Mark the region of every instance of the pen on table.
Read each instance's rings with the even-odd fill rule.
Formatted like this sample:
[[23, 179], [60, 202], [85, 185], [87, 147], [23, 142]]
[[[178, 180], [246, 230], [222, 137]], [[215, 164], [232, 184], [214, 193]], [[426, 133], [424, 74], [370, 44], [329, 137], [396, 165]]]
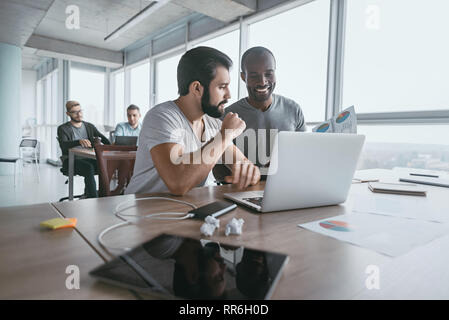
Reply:
[[436, 175], [424, 174], [414, 173], [410, 173], [411, 176], [418, 176], [427, 177], [438, 178], [440, 177]]
[[374, 182], [379, 182], [379, 179], [374, 179], [376, 178], [370, 179], [364, 179], [354, 178], [352, 179], [354, 184], [355, 181], [355, 183], [359, 183]]

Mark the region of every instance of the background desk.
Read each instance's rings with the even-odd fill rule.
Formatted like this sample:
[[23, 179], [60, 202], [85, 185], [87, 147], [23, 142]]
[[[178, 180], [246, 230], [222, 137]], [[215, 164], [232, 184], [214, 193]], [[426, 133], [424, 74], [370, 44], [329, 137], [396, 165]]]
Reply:
[[[82, 238], [75, 229], [63, 229], [52, 231], [40, 227], [39, 222], [59, 216], [57, 212], [49, 203], [30, 206], [20, 206], [0, 209], [0, 299], [134, 299], [133, 295], [127, 290], [109, 286], [95, 281], [88, 275], [89, 271], [104, 262], [100, 257]], [[68, 265], [75, 265], [79, 267], [80, 275], [80, 290], [74, 289], [70, 290], [66, 288], [66, 279], [71, 274], [65, 274]]]
[[[69, 200], [72, 201], [73, 199], [73, 185], [74, 169], [74, 165], [75, 155], [79, 157], [91, 159], [96, 159], [95, 149], [91, 148], [70, 148], [69, 151], [68, 173], [69, 195]], [[136, 157], [136, 151], [104, 151], [104, 158], [107, 160], [134, 160]]]
[[[449, 299], [449, 254], [449, 236], [445, 236], [397, 258], [393, 258], [299, 228], [297, 224], [313, 221], [351, 212], [353, 201], [358, 195], [370, 194], [366, 184], [353, 184], [347, 201], [342, 205], [260, 214], [240, 207], [220, 218], [220, 228], [211, 239], [225, 243], [287, 253], [290, 259], [272, 299], [339, 299], [378, 298], [387, 299], [424, 298]], [[89, 243], [103, 256], [107, 259], [111, 258], [97, 242], [97, 236], [105, 228], [121, 221], [111, 213], [116, 206], [123, 201], [134, 199], [134, 195], [52, 204], [63, 216], [79, 218], [78, 228]], [[104, 238], [108, 245], [122, 247], [131, 247], [150, 239], [163, 232], [167, 232], [200, 239], [201, 220], [167, 221], [147, 220], [111, 232]], [[222, 198], [222, 193], [236, 191], [232, 185], [193, 189], [183, 197], [171, 197], [191, 202], [200, 206]], [[126, 213], [141, 215], [169, 210], [187, 212], [189, 207], [164, 201], [153, 200], [137, 202], [137, 207], [130, 209]], [[379, 265], [381, 290], [368, 290], [364, 284], [368, 276], [365, 272], [368, 265]], [[244, 218], [243, 235], [225, 237], [224, 232], [225, 226], [233, 217]], [[355, 176], [365, 178], [386, 178], [394, 180], [396, 175], [392, 171], [375, 169], [358, 172]], [[429, 198], [435, 201], [446, 201], [449, 196], [449, 189], [433, 187], [429, 187]], [[262, 184], [251, 188], [255, 190], [264, 189]]]

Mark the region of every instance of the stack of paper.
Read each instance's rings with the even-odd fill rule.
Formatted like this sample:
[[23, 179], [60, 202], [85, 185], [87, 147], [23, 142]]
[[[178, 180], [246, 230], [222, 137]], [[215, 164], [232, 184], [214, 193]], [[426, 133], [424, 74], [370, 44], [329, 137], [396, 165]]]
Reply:
[[396, 194], [405, 195], [426, 196], [427, 191], [421, 187], [413, 184], [390, 183], [371, 182], [367, 185], [371, 191], [377, 193], [383, 193]]

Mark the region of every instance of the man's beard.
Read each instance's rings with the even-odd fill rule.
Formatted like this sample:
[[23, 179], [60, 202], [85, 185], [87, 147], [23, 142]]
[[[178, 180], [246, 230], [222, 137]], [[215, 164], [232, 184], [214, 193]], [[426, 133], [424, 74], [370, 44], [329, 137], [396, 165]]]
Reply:
[[220, 111], [219, 107], [223, 104], [225, 104], [229, 101], [225, 100], [221, 101], [218, 105], [212, 105], [210, 102], [209, 86], [204, 86], [204, 92], [202, 97], [201, 100], [202, 111], [206, 114], [214, 118], [220, 118], [223, 114], [225, 112]]
[[70, 116], [71, 121], [78, 123], [82, 122], [82, 120], [75, 119], [71, 117]]

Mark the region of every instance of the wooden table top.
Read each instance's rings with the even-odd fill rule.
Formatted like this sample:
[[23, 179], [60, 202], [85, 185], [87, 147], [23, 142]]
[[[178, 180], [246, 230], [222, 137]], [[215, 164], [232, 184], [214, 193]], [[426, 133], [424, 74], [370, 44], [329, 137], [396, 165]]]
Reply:
[[[448, 264], [449, 234], [394, 258], [300, 228], [296, 225], [351, 212], [355, 198], [370, 193], [366, 184], [352, 184], [348, 199], [343, 205], [259, 214], [240, 206], [220, 218], [220, 227], [210, 239], [221, 243], [279, 252], [288, 254], [290, 259], [271, 299], [449, 299], [449, 273]], [[95, 282], [86, 273], [102, 262], [113, 258], [97, 243], [97, 236], [103, 229], [123, 221], [113, 215], [114, 208], [122, 202], [144, 197], [149, 195], [126, 195], [51, 204], [64, 217], [78, 217], [77, 230], [88, 244], [74, 230], [44, 231], [38, 229], [39, 222], [54, 216], [48, 205], [12, 208], [0, 211], [0, 223], [2, 230], [0, 246], [0, 254], [2, 258], [0, 298], [24, 297], [54, 297], [71, 298], [84, 297], [133, 298], [128, 291]], [[162, 233], [169, 233], [201, 239], [200, 228], [202, 221], [189, 219], [180, 221], [141, 220], [136, 224], [112, 231], [103, 238], [108, 245], [119, 247], [133, 247]], [[232, 185], [215, 187], [195, 188], [182, 197], [169, 196], [170, 198], [187, 201], [199, 206], [224, 198], [222, 193], [236, 191]], [[166, 211], [188, 212], [191, 207], [161, 200], [136, 201], [136, 207], [131, 208], [124, 213], [143, 215]], [[83, 292], [74, 293], [65, 288], [65, 267], [69, 264], [80, 265]], [[366, 268], [371, 265], [379, 266], [380, 290], [369, 290], [366, 286], [367, 277]], [[224, 233], [225, 226], [233, 217], [244, 218], [243, 234], [226, 237]], [[429, 187], [428, 198], [432, 201], [447, 201], [449, 188]], [[355, 175], [361, 178], [370, 178], [388, 174], [385, 170], [370, 170]], [[32, 273], [40, 272], [61, 280], [49, 284]], [[46, 294], [36, 288], [40, 286], [50, 286]], [[249, 189], [260, 190], [264, 187], [263, 183]], [[44, 247], [53, 251], [39, 252]], [[16, 250], [23, 247], [26, 255]], [[34, 281], [38, 284], [29, 288]], [[23, 270], [18, 267], [26, 264]], [[8, 259], [11, 263], [3, 264]]]
[[[105, 261], [101, 258], [80, 235], [75, 229], [48, 230], [39, 226], [39, 222], [60, 216], [51, 204], [40, 204], [38, 205], [0, 208], [0, 299], [134, 299], [135, 297], [127, 290], [105, 285], [96, 281], [89, 276], [88, 272]], [[73, 274], [73, 270], [66, 274], [66, 268], [71, 265], [75, 265], [79, 268], [80, 278], [80, 289], [67, 290], [66, 283], [67, 277]]]
[[[105, 159], [110, 160], [132, 160], [136, 158], [136, 151], [104, 151], [103, 154]], [[95, 150], [92, 148], [71, 148], [70, 151], [76, 155], [88, 158], [95, 159], [96, 159]]]

